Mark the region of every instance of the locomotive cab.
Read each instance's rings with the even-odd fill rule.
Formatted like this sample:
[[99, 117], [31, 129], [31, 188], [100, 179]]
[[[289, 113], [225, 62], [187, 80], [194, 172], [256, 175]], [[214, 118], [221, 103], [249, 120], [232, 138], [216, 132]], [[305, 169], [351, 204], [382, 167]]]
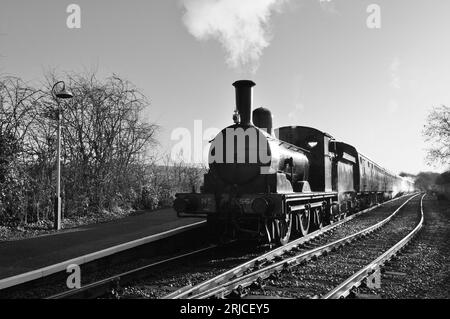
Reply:
[[332, 138], [331, 135], [313, 128], [302, 126], [287, 126], [285, 127], [281, 127], [275, 130], [275, 135], [281, 140], [308, 150], [308, 154], [310, 165], [310, 174], [308, 180], [312, 191], [321, 192], [328, 192], [332, 191], [332, 174], [331, 176], [332, 155], [329, 149], [329, 143]]

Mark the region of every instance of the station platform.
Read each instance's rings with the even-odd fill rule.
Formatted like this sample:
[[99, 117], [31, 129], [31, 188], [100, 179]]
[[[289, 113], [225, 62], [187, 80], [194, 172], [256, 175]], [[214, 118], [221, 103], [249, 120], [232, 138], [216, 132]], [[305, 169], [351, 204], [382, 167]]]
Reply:
[[68, 229], [55, 233], [28, 239], [0, 242], [0, 290], [5, 288], [49, 275], [66, 269], [67, 266], [74, 263], [80, 265], [106, 256], [180, 233], [203, 225], [206, 221], [201, 218], [178, 218], [174, 209], [162, 209], [156, 211], [146, 212], [114, 221]]

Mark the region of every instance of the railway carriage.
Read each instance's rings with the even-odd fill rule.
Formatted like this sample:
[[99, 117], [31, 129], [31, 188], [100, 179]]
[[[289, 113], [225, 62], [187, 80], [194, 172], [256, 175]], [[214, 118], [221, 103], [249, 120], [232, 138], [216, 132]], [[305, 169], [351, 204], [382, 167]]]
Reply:
[[204, 183], [201, 193], [184, 193], [176, 194], [174, 207], [179, 217], [198, 216], [207, 216], [208, 227], [212, 235], [219, 238], [255, 238], [284, 245], [291, 237], [305, 235], [313, 229], [320, 228], [358, 210], [386, 200], [396, 196], [401, 188], [402, 179], [389, 172], [358, 152], [356, 148], [349, 144], [337, 141], [329, 134], [314, 128], [302, 126], [285, 126], [272, 131], [272, 114], [268, 109], [259, 108], [252, 111], [252, 88], [255, 84], [251, 81], [244, 80], [233, 83], [236, 93], [236, 108], [233, 118], [234, 124], [223, 129], [211, 142], [209, 158], [209, 171], [204, 177]]

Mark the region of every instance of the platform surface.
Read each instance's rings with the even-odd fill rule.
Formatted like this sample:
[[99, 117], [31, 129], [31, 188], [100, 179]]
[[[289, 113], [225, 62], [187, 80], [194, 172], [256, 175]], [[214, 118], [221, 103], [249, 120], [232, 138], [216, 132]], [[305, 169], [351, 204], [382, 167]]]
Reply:
[[22, 240], [0, 242], [0, 280], [9, 277], [32, 271], [105, 249], [153, 235], [161, 233], [180, 227], [197, 223], [203, 220], [202, 218], [178, 218], [174, 209], [163, 209], [155, 211], [148, 212], [105, 223], [90, 225], [64, 230], [60, 232]]

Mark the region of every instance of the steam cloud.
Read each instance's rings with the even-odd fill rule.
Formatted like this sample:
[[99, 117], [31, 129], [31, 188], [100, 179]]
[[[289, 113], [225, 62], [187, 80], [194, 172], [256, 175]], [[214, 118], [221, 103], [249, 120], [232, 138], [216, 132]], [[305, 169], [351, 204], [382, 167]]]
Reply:
[[219, 41], [227, 52], [227, 62], [229, 66], [241, 70], [248, 67], [250, 71], [255, 72], [259, 65], [259, 60], [264, 49], [269, 46], [271, 38], [269, 31], [269, 21], [272, 14], [275, 11], [279, 12], [283, 3], [290, 0], [181, 0], [185, 10], [183, 21], [189, 31], [196, 39], [201, 40], [215, 39]]

